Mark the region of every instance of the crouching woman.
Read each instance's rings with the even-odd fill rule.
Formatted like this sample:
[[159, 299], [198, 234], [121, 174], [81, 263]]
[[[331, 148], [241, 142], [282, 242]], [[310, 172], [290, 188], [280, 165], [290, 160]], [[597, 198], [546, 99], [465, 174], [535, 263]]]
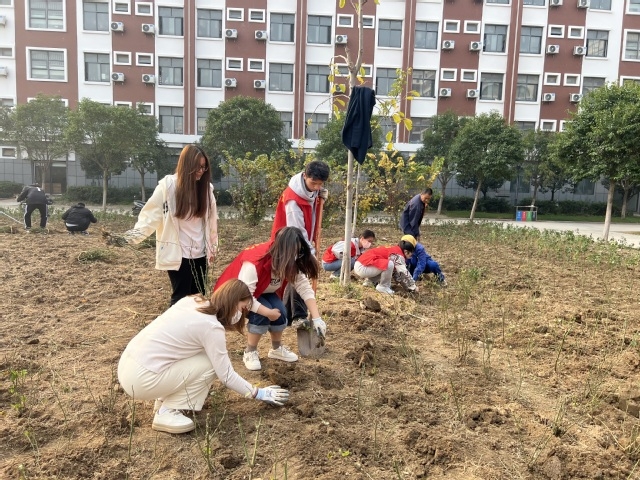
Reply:
[[365, 279], [364, 284], [369, 285], [377, 284], [376, 290], [393, 296], [394, 292], [391, 288], [391, 280], [395, 280], [407, 290], [413, 292], [417, 292], [418, 288], [416, 287], [415, 282], [407, 270], [406, 263], [406, 259], [410, 258], [415, 250], [414, 245], [407, 241], [401, 240], [398, 245], [373, 248], [364, 252], [354, 264], [354, 273], [360, 277]]
[[234, 330], [242, 334], [247, 314], [252, 305], [252, 296], [247, 286], [239, 280], [234, 279], [225, 283], [207, 300], [200, 295], [184, 297], [139, 332], [129, 343], [122, 354], [118, 367], [118, 379], [125, 392], [136, 400], [156, 400], [156, 411], [152, 425], [153, 430], [171, 433], [184, 433], [195, 429], [194, 422], [180, 410], [200, 411], [216, 376], [225, 386], [246, 397], [261, 400], [280, 407], [289, 399], [289, 391], [274, 385], [264, 388], [254, 387], [235, 372], [229, 358], [226, 346], [225, 330]]

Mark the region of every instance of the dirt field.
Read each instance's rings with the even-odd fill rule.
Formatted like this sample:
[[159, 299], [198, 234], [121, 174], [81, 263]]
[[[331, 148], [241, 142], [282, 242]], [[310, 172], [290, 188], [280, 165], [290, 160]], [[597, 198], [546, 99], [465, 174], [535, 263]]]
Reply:
[[[167, 307], [169, 283], [165, 273], [154, 270], [154, 250], [106, 247], [96, 226], [88, 237], [66, 235], [58, 219], [48, 232], [7, 233], [12, 221], [0, 217], [0, 360], [0, 478], [7, 479], [305, 479], [640, 479], [640, 251], [593, 243], [572, 234], [551, 234], [483, 225], [444, 224], [426, 228], [423, 234], [427, 249], [442, 265], [450, 287], [442, 289], [430, 281], [421, 282], [419, 295], [384, 296], [355, 282], [348, 290], [330, 282], [324, 272], [319, 285], [318, 303], [330, 329], [325, 357], [288, 364], [266, 359], [267, 340], [261, 341], [262, 372], [247, 372], [242, 363], [243, 336], [228, 334], [228, 348], [237, 371], [253, 383], [282, 385], [292, 390], [290, 403], [281, 409], [244, 399], [216, 383], [203, 411], [196, 414], [197, 431], [182, 436], [152, 432], [152, 403], [131, 401], [119, 387], [114, 375], [119, 356], [129, 339]], [[222, 252], [213, 272], [218, 273], [241, 248], [267, 238], [270, 224], [251, 229], [236, 221], [221, 219]], [[122, 232], [133, 224], [133, 218], [118, 219], [113, 216], [100, 222], [111, 231]], [[394, 228], [374, 225], [380, 244], [397, 242], [399, 235]], [[324, 245], [342, 235], [340, 227], [324, 229]], [[380, 313], [364, 309], [363, 301], [369, 298], [381, 303]], [[295, 333], [287, 331], [284, 340], [295, 351]]]

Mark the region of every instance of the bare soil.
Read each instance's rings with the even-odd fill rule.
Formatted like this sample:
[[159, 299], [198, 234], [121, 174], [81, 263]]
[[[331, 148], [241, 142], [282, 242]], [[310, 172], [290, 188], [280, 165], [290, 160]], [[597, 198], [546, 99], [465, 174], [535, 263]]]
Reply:
[[[291, 390], [291, 401], [282, 409], [242, 398], [216, 382], [203, 411], [196, 413], [197, 431], [175, 436], [151, 431], [152, 403], [130, 400], [114, 377], [119, 356], [130, 339], [168, 306], [169, 277], [154, 269], [154, 250], [106, 246], [97, 227], [90, 228], [91, 236], [67, 235], [58, 219], [49, 230], [27, 234], [19, 228], [10, 233], [11, 221], [0, 216], [0, 326], [0, 479], [144, 479], [444, 479], [640, 479], [640, 324], [640, 252], [566, 237], [474, 225], [441, 225], [424, 227], [423, 240], [446, 273], [449, 287], [444, 290], [430, 280], [421, 281], [419, 295], [385, 296], [354, 281], [349, 288], [339, 287], [323, 272], [318, 291], [318, 303], [330, 329], [325, 356], [287, 364], [266, 358], [267, 338], [261, 342], [262, 372], [248, 372], [242, 364], [243, 336], [228, 334], [228, 349], [237, 371], [254, 384], [279, 384]], [[238, 221], [222, 219], [222, 251], [214, 269], [214, 277], [244, 246], [267, 239], [270, 226], [248, 227]], [[372, 225], [381, 244], [396, 243], [400, 233], [390, 226]], [[133, 225], [133, 217], [100, 221], [107, 230], [121, 232]], [[324, 228], [324, 245], [341, 237], [341, 226]], [[295, 331], [286, 331], [284, 340], [295, 350]]]

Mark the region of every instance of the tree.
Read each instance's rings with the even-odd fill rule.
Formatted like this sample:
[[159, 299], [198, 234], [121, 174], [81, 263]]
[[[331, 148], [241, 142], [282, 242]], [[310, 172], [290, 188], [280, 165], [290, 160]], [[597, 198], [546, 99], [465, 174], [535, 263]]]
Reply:
[[627, 178], [633, 178], [637, 172], [640, 159], [640, 152], [637, 147], [637, 140], [640, 136], [640, 85], [630, 82], [622, 85], [609, 84], [594, 90], [582, 98], [579, 109], [571, 114], [570, 120], [567, 124], [565, 132], [560, 133], [557, 154], [576, 180], [587, 179], [594, 181], [604, 177], [609, 179], [607, 206], [603, 235], [604, 241], [608, 240], [615, 189], [618, 184]]
[[513, 171], [513, 166], [522, 162], [523, 158], [522, 138], [519, 132], [512, 126], [507, 125], [503, 117], [495, 111], [489, 114], [482, 114], [467, 121], [455, 139], [451, 151], [451, 155], [456, 163], [459, 171], [458, 184], [462, 181], [472, 182], [475, 186], [475, 195], [470, 217], [470, 221], [474, 219], [475, 212], [483, 185], [490, 181], [503, 183], [510, 177]]
[[283, 123], [274, 107], [259, 99], [242, 96], [237, 96], [226, 101], [210, 111], [207, 118], [205, 132], [201, 140], [202, 146], [207, 153], [212, 164], [212, 178], [220, 178], [221, 172], [220, 165], [224, 161], [226, 152], [231, 158], [244, 158], [247, 153], [252, 154], [253, 158], [265, 154], [270, 157], [273, 153], [283, 153], [291, 148], [290, 141], [283, 136]]
[[535, 205], [537, 198], [538, 191], [543, 187], [547, 175], [550, 174], [549, 168], [552, 157], [549, 150], [549, 146], [553, 139], [554, 133], [541, 130], [530, 130], [523, 133], [524, 159], [522, 166], [525, 176], [530, 177], [530, 183], [533, 188], [532, 205]]
[[100, 172], [103, 180], [103, 210], [106, 211], [108, 181], [112, 175], [121, 173], [125, 170], [130, 159], [135, 155], [137, 146], [145, 144], [148, 140], [145, 136], [147, 130], [141, 127], [139, 112], [134, 109], [105, 105], [85, 98], [78, 105], [77, 110], [69, 112], [69, 123], [66, 134], [69, 143], [79, 157], [83, 169], [88, 172]]
[[[619, 193], [622, 197], [621, 218], [626, 218], [627, 207], [630, 199], [631, 199], [640, 192], [640, 171], [634, 175], [630, 175], [617, 182], [616, 189], [616, 193]], [[601, 183], [608, 189], [610, 185], [610, 179], [604, 178]], [[640, 164], [638, 166], [640, 169]]]
[[[24, 151], [32, 165], [32, 171], [35, 176], [35, 166], [40, 167], [41, 178], [37, 179], [45, 189], [47, 175], [50, 171], [54, 161], [64, 159], [70, 151], [64, 135], [68, 120], [68, 109], [59, 96], [49, 96], [38, 94], [36, 98], [25, 104], [20, 104], [14, 108], [3, 107], [0, 116], [0, 138], [3, 143], [14, 145], [19, 153], [17, 158], [21, 157], [20, 152]], [[53, 190], [50, 185], [49, 191]]]
[[[333, 173], [333, 167], [346, 166], [348, 161], [348, 152], [342, 140], [342, 130], [344, 126], [345, 119], [345, 115], [334, 115], [329, 121], [326, 126], [318, 132], [319, 142], [315, 149], [315, 157], [330, 164]], [[382, 148], [382, 141], [380, 129], [372, 131], [373, 137], [373, 146], [369, 149], [369, 153], [376, 155]], [[376, 118], [372, 118], [372, 123], [376, 122]]]
[[463, 124], [465, 119], [460, 117], [454, 112], [450, 110], [434, 117], [431, 127], [424, 132], [421, 146], [416, 153], [415, 160], [419, 163], [426, 165], [432, 165], [436, 159], [441, 159], [442, 167], [437, 177], [441, 185], [441, 194], [437, 209], [437, 214], [441, 213], [447, 185], [456, 176], [457, 168], [454, 159], [450, 154], [451, 147]]

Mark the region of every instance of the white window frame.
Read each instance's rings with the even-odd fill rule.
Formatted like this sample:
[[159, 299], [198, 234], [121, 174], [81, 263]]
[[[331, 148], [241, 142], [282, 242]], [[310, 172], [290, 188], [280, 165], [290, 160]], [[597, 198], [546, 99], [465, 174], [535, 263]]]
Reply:
[[[249, 58], [247, 60], [247, 71], [258, 72], [264, 72], [265, 70], [265, 59]], [[255, 69], [251, 67], [251, 62], [258, 62], [262, 65], [259, 69]]]
[[[547, 72], [544, 74], [543, 85], [555, 86], [559, 86], [561, 83], [562, 78], [562, 74], [561, 73], [553, 72]], [[557, 76], [557, 81], [552, 83], [549, 79], [551, 75]]]
[[[0, 157], [3, 158], [17, 158], [17, 148], [9, 145], [5, 146], [6, 145], [1, 145], [0, 148]], [[5, 150], [13, 150], [13, 156], [3, 154]]]
[[[113, 3], [112, 12], [113, 14], [124, 15], [130, 15], [131, 13], [131, 8], [130, 1], [128, 0], [114, 0]], [[127, 8], [126, 12], [116, 10], [116, 5], [125, 5], [126, 3]]]
[[[132, 56], [131, 52], [117, 51], [113, 51], [113, 65], [131, 65], [132, 57]], [[128, 57], [128, 61], [124, 62], [120, 61], [118, 61], [118, 55], [123, 55]]]
[[[440, 81], [443, 82], [453, 82], [457, 81], [457, 69], [447, 68], [441, 68], [440, 71]], [[449, 73], [453, 73], [453, 78], [445, 78], [445, 72]]]
[[[59, 29], [33, 28], [29, 27], [30, 21], [29, 14], [30, 16], [29, 7], [29, 3], [25, 0], [21, 0], [26, 4], [24, 5], [25, 11], [25, 30], [40, 31], [44, 31], [67, 32], [67, 24], [66, 5], [66, 1], [62, 0], [63, 16], [63, 20], [62, 29], [58, 30]], [[5, 8], [8, 6], [4, 6]]]
[[[229, 8], [229, 6], [226, 10], [226, 21], [229, 22], [243, 22], [244, 20], [244, 8]], [[231, 18], [230, 16], [231, 12], [239, 12], [240, 14], [240, 18]]]
[[[565, 25], [548, 25], [547, 37], [551, 38], [564, 38], [565, 36]], [[561, 29], [561, 33], [560, 35], [552, 34], [552, 29], [555, 29], [553, 28], [557, 28]]]
[[[625, 58], [625, 55], [628, 35], [629, 33], [633, 33], [640, 34], [640, 30], [634, 29], [624, 29], [623, 34], [623, 38], [622, 51], [620, 60], [626, 62], [640, 62], [640, 58], [638, 59], [629, 59]], [[634, 78], [632, 77], [626, 77], [629, 78]]]
[[[459, 33], [460, 31], [460, 20], [443, 20], [442, 25], [442, 33]], [[447, 25], [455, 25], [455, 30], [453, 30], [447, 29]]]
[[362, 68], [365, 70], [365, 74], [364, 77], [367, 78], [371, 78], [373, 69], [372, 65], [368, 65], [362, 64], [361, 67]]
[[[226, 57], [225, 66], [226, 70], [229, 71], [244, 71], [244, 67], [243, 58], [230, 57]], [[230, 62], [233, 62], [231, 61], [236, 61], [240, 62], [240, 68], [236, 68], [230, 67]]]
[[[69, 103], [68, 99], [62, 98], [60, 100], [66, 108], [67, 106], [68, 108]], [[27, 103], [32, 102], [30, 101], [36, 100], [36, 97], [27, 97]], [[105, 103], [105, 105], [112, 105], [109, 103]]]
[[[567, 27], [567, 38], [574, 39], [584, 39], [584, 35], [585, 27], [583, 26], [575, 26], [571, 25]], [[573, 30], [576, 29], [580, 31], [580, 35], [576, 36], [571, 35], [572, 30]]]
[[15, 50], [13, 45], [0, 45], [0, 49], [4, 49], [6, 48], [11, 49], [11, 54], [8, 56], [1, 56], [0, 54], [0, 58], [9, 59], [15, 58]]
[[115, 106], [122, 107], [120, 106], [132, 108], [132, 102], [130, 101], [114, 101], [113, 105]]
[[[481, 22], [479, 21], [473, 21], [465, 20], [464, 23], [464, 28], [463, 32], [466, 34], [480, 34], [481, 32]], [[478, 28], [475, 30], [470, 30], [469, 27], [470, 25], [474, 25]]]
[[623, 85], [625, 80], [631, 80], [636, 81], [640, 83], [640, 77], [628, 76], [621, 76], [619, 81], [619, 85], [621, 86]]
[[13, 103], [12, 104], [10, 107], [10, 108], [14, 108], [16, 105], [16, 99], [13, 97], [0, 97], [0, 107], [3, 106], [4, 106], [5, 101], [9, 100]]
[[[249, 8], [248, 11], [248, 15], [247, 17], [249, 22], [258, 23], [265, 23], [266, 21], [266, 11], [263, 9], [255, 9]], [[262, 14], [262, 19], [260, 20], [255, 20], [251, 18], [252, 13], [258, 12]]]
[[[463, 82], [472, 82], [477, 84], [477, 70], [469, 69], [461, 69], [460, 74], [460, 81]], [[473, 80], [468, 80], [464, 78], [464, 73], [472, 73], [474, 77]]]
[[136, 105], [136, 109], [140, 103], [141, 104], [150, 108], [150, 111], [147, 113], [143, 113], [146, 115], [154, 115], [154, 103], [150, 102], [137, 102]]
[[[575, 87], [581, 87], [581, 76], [580, 74], [570, 73], [565, 73], [564, 76], [564, 86]], [[569, 83], [567, 79], [572, 78], [572, 77], [576, 79], [576, 83]]]
[[[154, 12], [153, 3], [151, 2], [136, 2], [135, 5], [135, 14], [139, 16], [154, 16]], [[143, 5], [148, 6], [150, 9], [150, 13], [141, 13], [139, 7]]]
[[564, 132], [566, 128], [566, 124], [569, 122], [566, 120], [560, 120], [559, 129], [560, 132]]
[[[369, 15], [363, 15], [363, 28], [368, 29], [375, 29], [376, 24], [375, 20], [375, 16]], [[366, 19], [371, 21], [371, 24], [369, 25], [365, 25], [364, 20]]]
[[[136, 66], [149, 67], [153, 67], [154, 65], [154, 55], [151, 53], [144, 53], [136, 52]], [[143, 57], [141, 56], [150, 57], [150, 63], [140, 63], [140, 57]]]
[[[54, 82], [68, 82], [69, 69], [68, 58], [68, 54], [67, 49], [63, 48], [46, 48], [26, 47], [25, 49], [27, 65], [27, 80], [33, 81]], [[31, 74], [31, 62], [30, 53], [33, 51], [59, 51], [63, 52], [64, 64], [65, 67], [64, 72], [64, 78], [59, 80], [57, 79], [43, 79], [33, 78]], [[65, 100], [66, 104], [68, 107], [68, 100]]]
[[13, 0], [9, 0], [10, 3], [8, 5], [4, 5], [0, 6], [0, 7], [4, 7], [9, 8], [13, 7]]
[[[336, 23], [336, 27], [351, 28], [353, 28], [354, 16], [350, 14], [338, 14], [337, 16]], [[344, 19], [348, 20], [348, 24], [342, 24], [340, 23], [341, 19], [344, 20]]]
[[[556, 132], [557, 130], [557, 123], [558, 121], [554, 119], [540, 119], [539, 125], [539, 129], [543, 131], [547, 131]], [[552, 129], [544, 129], [543, 127], [545, 123], [550, 123], [554, 126], [553, 127]]]
[[630, 2], [626, 2], [627, 6], [626, 11], [625, 13], [629, 15], [640, 15], [640, 10], [635, 12], [633, 12], [629, 10]]

